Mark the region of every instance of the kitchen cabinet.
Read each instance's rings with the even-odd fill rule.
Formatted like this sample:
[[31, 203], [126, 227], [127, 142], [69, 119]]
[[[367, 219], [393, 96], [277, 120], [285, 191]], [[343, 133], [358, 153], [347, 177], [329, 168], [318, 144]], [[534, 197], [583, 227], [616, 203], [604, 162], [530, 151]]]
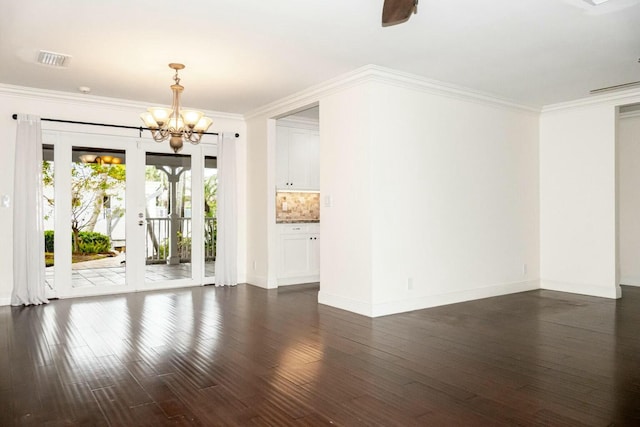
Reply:
[[319, 281], [320, 265], [320, 246], [319, 224], [316, 223], [312, 224], [278, 224], [278, 235], [278, 268], [277, 281], [278, 285], [284, 285], [313, 282]]
[[317, 130], [278, 126], [277, 130], [276, 153], [276, 185], [278, 189], [293, 190], [319, 190], [319, 134]]

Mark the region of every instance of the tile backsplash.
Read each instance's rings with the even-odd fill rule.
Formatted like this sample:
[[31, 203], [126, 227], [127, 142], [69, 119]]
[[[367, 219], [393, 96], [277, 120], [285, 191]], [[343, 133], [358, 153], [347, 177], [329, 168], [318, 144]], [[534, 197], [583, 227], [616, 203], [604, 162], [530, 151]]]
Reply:
[[320, 217], [320, 195], [316, 192], [276, 192], [276, 222], [307, 221], [319, 221]]

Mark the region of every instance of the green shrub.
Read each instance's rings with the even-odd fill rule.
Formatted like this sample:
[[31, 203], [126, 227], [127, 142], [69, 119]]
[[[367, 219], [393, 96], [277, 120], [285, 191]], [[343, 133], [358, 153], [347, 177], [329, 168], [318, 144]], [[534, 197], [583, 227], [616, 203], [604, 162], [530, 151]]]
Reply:
[[45, 230], [44, 232], [45, 246], [45, 252], [50, 252], [50, 253], [54, 252], [54, 231], [52, 230]]
[[[97, 232], [87, 232], [81, 231], [79, 234], [79, 252], [83, 254], [90, 254], [105, 253], [110, 251], [111, 245], [110, 238], [107, 236]], [[45, 242], [45, 252], [54, 252], [54, 230], [45, 230], [44, 234]], [[71, 236], [73, 240], [73, 233]]]
[[100, 233], [96, 232], [85, 232], [81, 231], [79, 234], [79, 252], [84, 254], [88, 254], [101, 253], [109, 252], [111, 244], [109, 237]]

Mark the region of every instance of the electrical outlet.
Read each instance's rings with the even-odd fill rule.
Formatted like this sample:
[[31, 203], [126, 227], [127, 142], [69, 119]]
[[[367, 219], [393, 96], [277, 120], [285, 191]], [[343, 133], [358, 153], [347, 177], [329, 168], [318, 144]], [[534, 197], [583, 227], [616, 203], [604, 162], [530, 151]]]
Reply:
[[253, 264], [252, 266], [254, 271], [258, 270], [257, 269], [257, 263], [254, 259]]
[[526, 263], [524, 263], [522, 267], [522, 272], [523, 276], [526, 276], [527, 275], [528, 267]]
[[407, 290], [412, 291], [414, 287], [413, 278], [411, 277], [410, 276], [407, 280]]

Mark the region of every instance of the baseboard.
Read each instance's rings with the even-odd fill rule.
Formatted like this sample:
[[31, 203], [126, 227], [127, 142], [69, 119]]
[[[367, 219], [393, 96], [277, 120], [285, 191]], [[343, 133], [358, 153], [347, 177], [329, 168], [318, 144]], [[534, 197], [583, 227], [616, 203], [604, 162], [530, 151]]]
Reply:
[[372, 317], [371, 305], [372, 304], [327, 293], [322, 291], [322, 284], [318, 293], [318, 303], [359, 314], [369, 317]]
[[428, 308], [438, 306], [515, 293], [539, 289], [539, 280], [502, 284], [450, 293], [418, 297], [410, 297], [405, 299], [376, 304], [372, 304], [325, 293], [321, 289], [318, 294], [318, 302], [327, 305], [370, 317], [377, 317]]
[[623, 277], [619, 280], [621, 285], [629, 286], [640, 287], [640, 277], [633, 277], [629, 276], [627, 277]]
[[278, 286], [284, 286], [300, 284], [318, 282], [320, 281], [320, 275], [312, 275], [310, 276], [304, 276], [288, 278], [281, 278], [277, 279]]
[[505, 284], [501, 284], [449, 293], [409, 298], [401, 300], [384, 303], [376, 304], [372, 307], [372, 317], [377, 317], [445, 305], [510, 294], [539, 289], [539, 280], [533, 280], [533, 281], [517, 282]]
[[268, 284], [267, 277], [263, 276], [251, 275], [247, 275], [246, 281], [244, 281], [248, 284], [258, 287], [266, 289], [270, 288], [268, 286]]
[[541, 289], [557, 291], [606, 298], [616, 299], [621, 297], [621, 290], [619, 285], [611, 286], [588, 284], [581, 284], [541, 279], [540, 284]]
[[0, 298], [0, 306], [6, 306], [10, 305], [11, 299], [12, 298], [8, 297], [6, 298]]

